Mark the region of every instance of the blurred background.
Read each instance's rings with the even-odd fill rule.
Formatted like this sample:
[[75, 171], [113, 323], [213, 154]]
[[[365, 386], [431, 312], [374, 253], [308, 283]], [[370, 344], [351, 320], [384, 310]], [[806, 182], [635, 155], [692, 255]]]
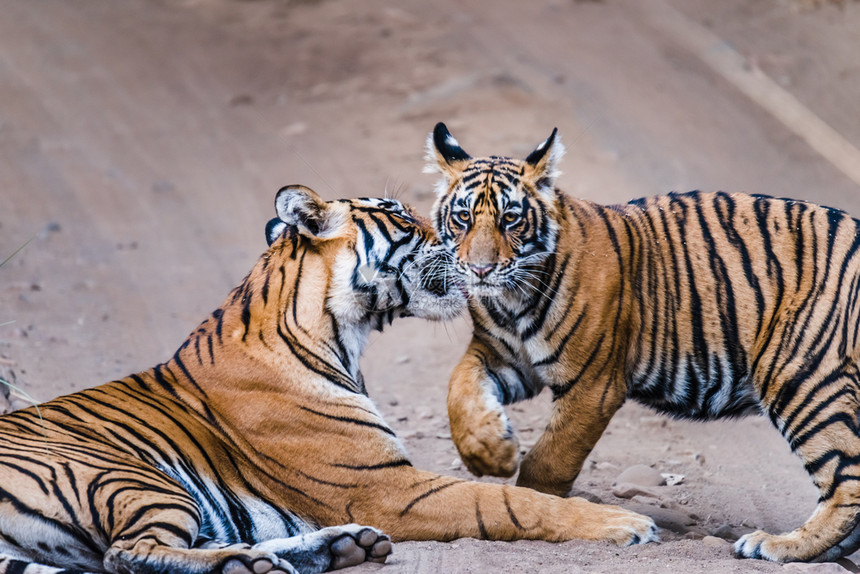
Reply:
[[[395, 195], [429, 214], [434, 176], [422, 175], [425, 137], [437, 121], [444, 121], [470, 154], [525, 156], [557, 126], [568, 149], [559, 186], [571, 195], [607, 204], [675, 190], [745, 191], [805, 199], [860, 213], [860, 3], [819, 3], [800, 0], [496, 0], [385, 1], [309, 0], [3, 0], [0, 12], [0, 261], [27, 244], [0, 269], [0, 375], [40, 401], [116, 378], [165, 360], [250, 268], [265, 246], [263, 231], [278, 187], [292, 182], [308, 185], [326, 197]], [[727, 548], [689, 545], [725, 525], [733, 535], [754, 528], [791, 529], [814, 508], [815, 491], [782, 440], [764, 419], [701, 426], [672, 422], [632, 406], [624, 408], [577, 484], [604, 501], [621, 503], [611, 492], [612, 477], [632, 463], [643, 462], [687, 474], [688, 480], [665, 498], [690, 509], [691, 522], [665, 534], [674, 557], [693, 552], [685, 573], [723, 558], [722, 571], [770, 566], [730, 560]], [[364, 363], [369, 388], [421, 466], [466, 476], [448, 439], [444, 400], [448, 375], [469, 339], [470, 325], [462, 319], [444, 326], [409, 320], [373, 340]], [[475, 549], [406, 545], [399, 571], [458, 570]], [[525, 446], [541, 434], [548, 398], [515, 411]], [[612, 553], [598, 555], [599, 568], [614, 568]], [[572, 562], [551, 562], [545, 563], [569, 572]], [[13, 407], [27, 403], [13, 392]], [[406, 558], [421, 555], [420, 568]]]

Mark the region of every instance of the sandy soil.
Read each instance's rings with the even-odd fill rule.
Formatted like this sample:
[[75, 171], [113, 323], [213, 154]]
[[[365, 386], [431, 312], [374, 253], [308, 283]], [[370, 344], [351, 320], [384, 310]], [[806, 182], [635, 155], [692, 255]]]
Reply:
[[[427, 211], [432, 201], [433, 177], [421, 175], [424, 136], [443, 119], [470, 153], [524, 155], [557, 125], [569, 148], [560, 185], [573, 195], [609, 203], [676, 189], [744, 190], [816, 200], [860, 214], [859, 184], [711, 66], [684, 38], [705, 29], [739, 52], [747, 71], [759, 71], [846, 138], [848, 153], [860, 146], [860, 3], [803, 10], [785, 0], [619, 0], [593, 1], [361, 0], [132, 0], [113, 2], [5, 0], [0, 15], [0, 260], [31, 239], [29, 244], [0, 270], [0, 373], [40, 401], [146, 368], [165, 358], [245, 273], [262, 250], [274, 192], [285, 183], [305, 183], [329, 197], [393, 193]], [[584, 495], [652, 514], [659, 521], [663, 543], [625, 549], [591, 543], [496, 543], [462, 540], [451, 543], [401, 543], [386, 566], [362, 566], [355, 571], [412, 572], [694, 572], [775, 571], [790, 567], [733, 559], [726, 539], [757, 528], [784, 532], [800, 524], [815, 506], [816, 493], [798, 461], [764, 418], [701, 424], [671, 421], [631, 403], [616, 417], [575, 485]], [[373, 340], [364, 363], [369, 388], [421, 467], [465, 477], [448, 433], [444, 396], [449, 372], [464, 349], [470, 329], [464, 320], [437, 326], [409, 319]], [[614, 496], [612, 485], [620, 472], [637, 463], [684, 476], [684, 482], [625, 499]], [[548, 398], [512, 408], [523, 445], [533, 444], [545, 423]]]

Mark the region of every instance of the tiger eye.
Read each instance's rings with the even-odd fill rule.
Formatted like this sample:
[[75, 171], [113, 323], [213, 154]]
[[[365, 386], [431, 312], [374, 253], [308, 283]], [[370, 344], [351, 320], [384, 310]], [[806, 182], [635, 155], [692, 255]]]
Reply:
[[468, 222], [470, 219], [470, 213], [467, 211], [462, 211], [458, 212], [457, 217], [463, 222]]
[[503, 218], [505, 222], [509, 224], [514, 222], [518, 220], [520, 217], [519, 213], [514, 212], [508, 212], [504, 214]]

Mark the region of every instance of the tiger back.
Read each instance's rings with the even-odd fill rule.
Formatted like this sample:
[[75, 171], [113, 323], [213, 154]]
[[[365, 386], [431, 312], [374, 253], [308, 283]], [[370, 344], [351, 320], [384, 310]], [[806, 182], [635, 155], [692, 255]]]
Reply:
[[[795, 531], [777, 537], [759, 531], [743, 537], [734, 546], [738, 555], [779, 561], [835, 559], [860, 547], [860, 438], [858, 434], [860, 333], [860, 222], [841, 211], [801, 201], [735, 193], [676, 193], [610, 206], [569, 198], [553, 186], [563, 148], [555, 132], [524, 160], [500, 157], [471, 158], [440, 123], [428, 139], [429, 170], [442, 172], [432, 218], [441, 239], [452, 255], [452, 271], [466, 280], [475, 335], [451, 378], [448, 401], [452, 435], [466, 465], [475, 473], [510, 476], [519, 468], [517, 484], [560, 495], [566, 494], [612, 416], [628, 397], [674, 416], [704, 420], [761, 412], [767, 415], [797, 453], [820, 491], [819, 505], [812, 517]], [[548, 387], [554, 396], [553, 413], [543, 435], [520, 462], [517, 439], [502, 406], [536, 395]]]
[[188, 337], [171, 359], [149, 370], [0, 417], [0, 574], [55, 574], [81, 572], [197, 574], [253, 574], [325, 571], [369, 561], [384, 561], [391, 549], [390, 539], [448, 540], [457, 537], [611, 540], [619, 544], [653, 541], [656, 530], [651, 519], [619, 508], [554, 497], [525, 489], [466, 481], [414, 469], [405, 450], [368, 395], [358, 362], [369, 333], [404, 315], [437, 320], [451, 317], [463, 309], [465, 295], [440, 264], [445, 257], [429, 223], [395, 200], [366, 198], [325, 202], [309, 188], [288, 185], [276, 197], [277, 218], [267, 225], [268, 248], [239, 287]]

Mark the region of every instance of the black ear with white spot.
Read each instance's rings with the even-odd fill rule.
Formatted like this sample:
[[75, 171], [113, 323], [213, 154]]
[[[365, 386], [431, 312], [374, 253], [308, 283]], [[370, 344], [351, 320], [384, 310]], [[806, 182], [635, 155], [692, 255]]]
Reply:
[[558, 164], [565, 152], [565, 148], [557, 134], [557, 128], [554, 128], [550, 136], [525, 158], [525, 162], [531, 167], [532, 173], [531, 175], [537, 188], [553, 188], [556, 179], [560, 173], [558, 169]]
[[282, 235], [287, 226], [280, 218], [272, 218], [267, 224], [265, 229], [267, 244], [270, 246]]
[[[281, 222], [296, 229], [300, 235], [317, 240], [324, 240], [332, 238], [340, 234], [344, 226], [344, 219], [342, 215], [334, 210], [331, 205], [320, 198], [318, 194], [309, 188], [299, 185], [289, 185], [280, 189], [275, 198], [275, 208]], [[277, 228], [277, 224], [270, 223], [272, 232]], [[267, 225], [267, 234], [271, 228]]]
[[439, 122], [427, 139], [427, 152], [425, 158], [428, 162], [424, 169], [426, 173], [440, 172], [450, 180], [455, 179], [472, 157], [462, 149], [457, 141], [450, 133], [444, 123]]

